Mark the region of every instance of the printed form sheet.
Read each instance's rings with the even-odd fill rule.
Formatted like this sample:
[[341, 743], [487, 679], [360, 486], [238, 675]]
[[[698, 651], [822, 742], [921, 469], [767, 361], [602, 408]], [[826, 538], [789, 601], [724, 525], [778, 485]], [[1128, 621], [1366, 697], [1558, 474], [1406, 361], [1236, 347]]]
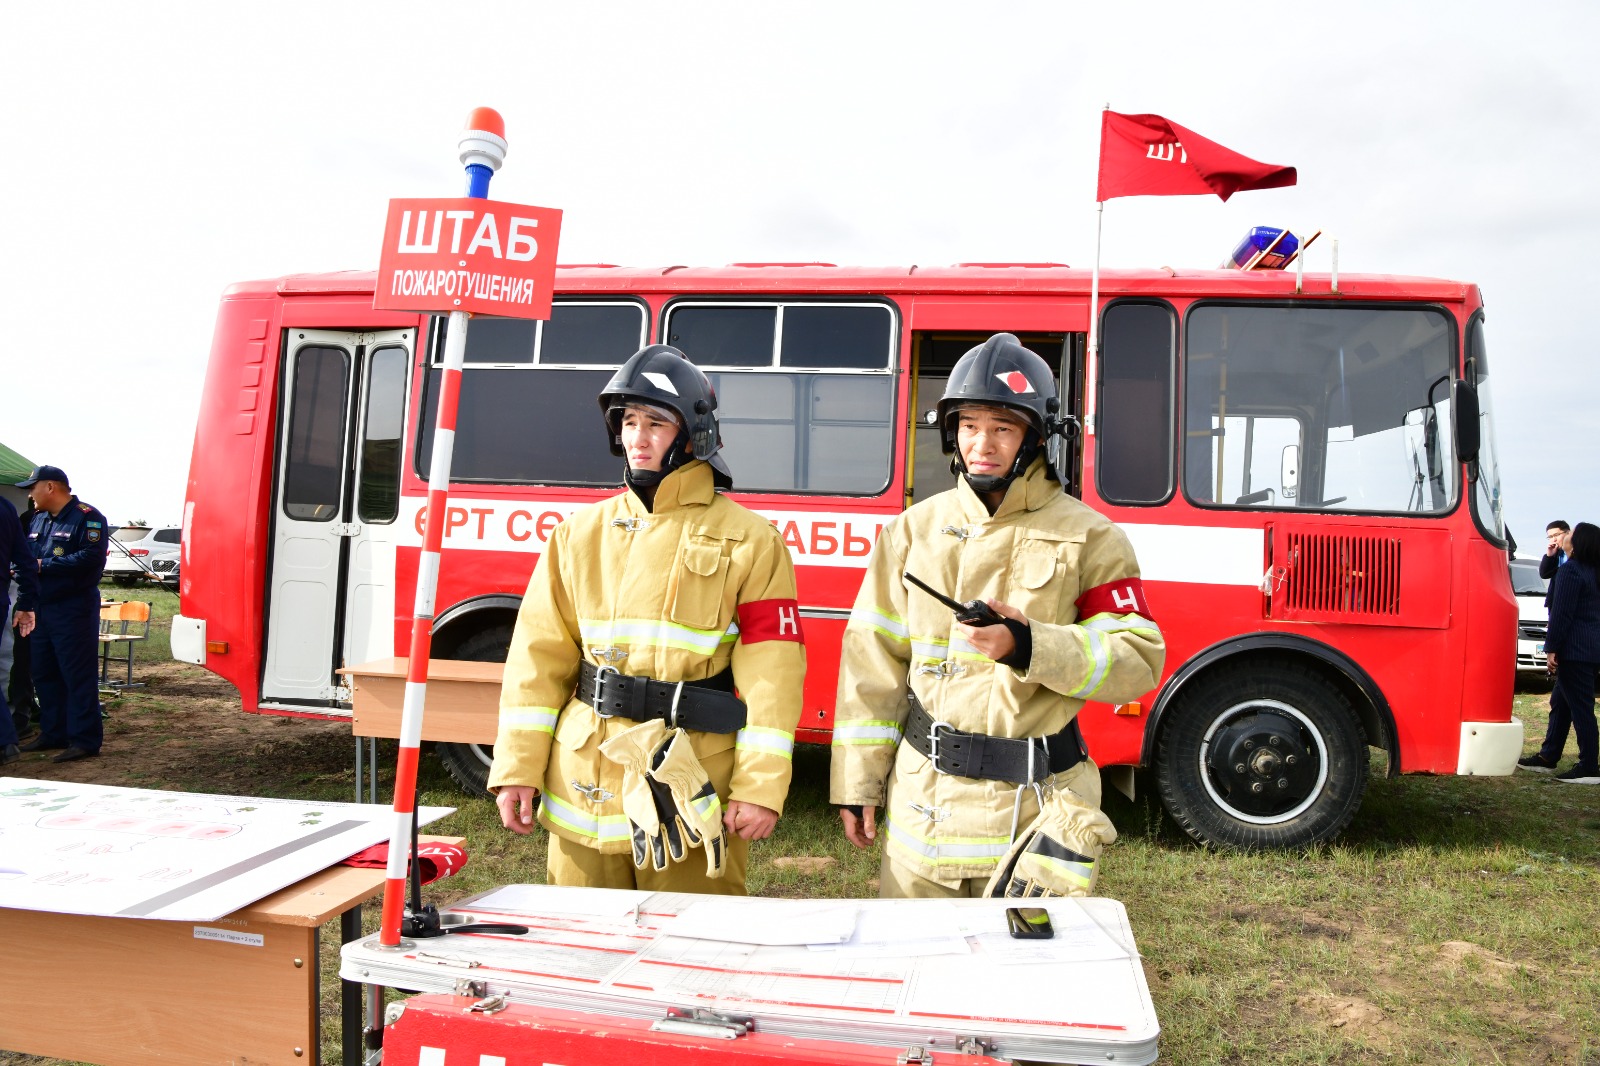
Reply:
[[[0, 907], [65, 913], [212, 922], [388, 838], [393, 824], [391, 809], [377, 805], [219, 796], [0, 777]], [[419, 808], [419, 824], [426, 824], [452, 812], [452, 808]]]

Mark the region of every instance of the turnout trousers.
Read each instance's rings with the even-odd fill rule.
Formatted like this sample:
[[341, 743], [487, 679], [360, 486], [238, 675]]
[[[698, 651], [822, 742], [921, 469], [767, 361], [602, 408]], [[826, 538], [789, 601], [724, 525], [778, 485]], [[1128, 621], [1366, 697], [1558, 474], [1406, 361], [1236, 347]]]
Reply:
[[99, 598], [97, 588], [86, 595], [41, 605], [30, 641], [34, 685], [40, 708], [41, 747], [73, 747], [97, 754], [103, 743], [103, 728], [98, 697], [98, 666]]

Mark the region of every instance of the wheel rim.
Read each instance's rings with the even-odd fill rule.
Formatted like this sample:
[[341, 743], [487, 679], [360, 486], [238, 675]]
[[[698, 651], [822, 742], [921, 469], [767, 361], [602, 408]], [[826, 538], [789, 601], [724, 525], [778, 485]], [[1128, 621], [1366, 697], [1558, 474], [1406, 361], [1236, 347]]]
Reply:
[[1254, 698], [1229, 707], [1214, 718], [1199, 746], [1198, 759], [1201, 780], [1212, 801], [1229, 816], [1251, 824], [1268, 825], [1289, 821], [1306, 811], [1321, 794], [1327, 781], [1329, 761], [1326, 738], [1303, 712], [1280, 701]]
[[492, 765], [492, 757], [493, 747], [474, 743], [465, 743], [458, 745], [479, 761], [486, 768]]

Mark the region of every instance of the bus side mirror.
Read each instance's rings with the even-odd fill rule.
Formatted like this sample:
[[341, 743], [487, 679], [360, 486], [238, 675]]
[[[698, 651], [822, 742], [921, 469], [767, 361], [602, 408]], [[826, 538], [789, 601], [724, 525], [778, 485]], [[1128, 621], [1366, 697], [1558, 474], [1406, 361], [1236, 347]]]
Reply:
[[1280, 497], [1284, 499], [1294, 499], [1297, 495], [1298, 482], [1299, 452], [1298, 445], [1291, 444], [1284, 447], [1282, 454]]
[[1480, 444], [1480, 414], [1477, 394], [1474, 388], [1464, 379], [1455, 379], [1452, 389], [1452, 416], [1457, 457], [1462, 463], [1471, 463], [1477, 460]]

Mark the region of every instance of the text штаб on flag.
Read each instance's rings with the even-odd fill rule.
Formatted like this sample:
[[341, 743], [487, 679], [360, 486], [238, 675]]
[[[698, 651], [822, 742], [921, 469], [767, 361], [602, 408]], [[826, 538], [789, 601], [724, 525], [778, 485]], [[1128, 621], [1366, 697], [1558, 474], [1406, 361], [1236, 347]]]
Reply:
[[1297, 182], [1296, 168], [1259, 162], [1222, 146], [1158, 115], [1125, 115], [1107, 110], [1103, 112], [1097, 200], [1102, 201], [1117, 197], [1140, 195], [1186, 195], [1214, 193], [1225, 201], [1236, 191], [1292, 186]]

